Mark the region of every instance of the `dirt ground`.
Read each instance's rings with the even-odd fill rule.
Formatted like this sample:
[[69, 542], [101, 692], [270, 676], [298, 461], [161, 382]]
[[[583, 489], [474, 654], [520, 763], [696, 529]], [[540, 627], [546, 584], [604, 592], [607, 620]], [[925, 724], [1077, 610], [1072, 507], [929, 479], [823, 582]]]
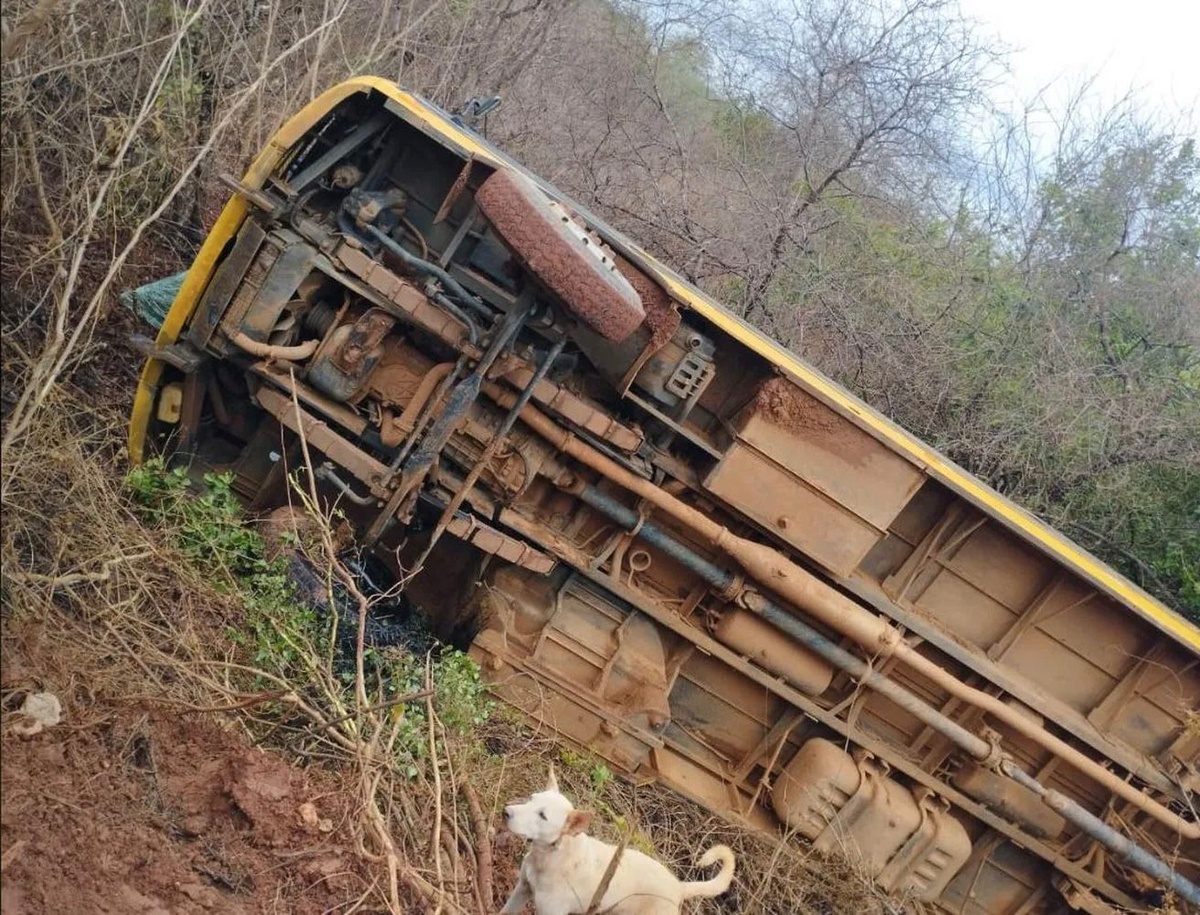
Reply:
[[[41, 650], [38, 627], [28, 625], [17, 632], [6, 631], [1, 655], [6, 726], [0, 742], [3, 804], [0, 808], [0, 844], [4, 848], [0, 908], [4, 915], [48, 913], [166, 915], [277, 912], [316, 913], [344, 911], [366, 887], [344, 826], [352, 800], [327, 773], [291, 767], [277, 756], [251, 747], [245, 736], [207, 714], [183, 713], [161, 703], [104, 699], [89, 694], [88, 684], [99, 671], [63, 670]], [[55, 691], [65, 705], [62, 723], [30, 738], [19, 737], [10, 725], [17, 715], [9, 712], [31, 689]]]
[[[362, 895], [370, 879], [347, 828], [355, 796], [327, 771], [299, 768], [255, 747], [233, 715], [187, 712], [168, 702], [128, 652], [64, 651], [63, 627], [79, 607], [57, 595], [40, 615], [12, 612], [9, 584], [5, 582], [0, 664], [0, 702], [4, 714], [0, 745], [0, 914], [5, 915], [192, 915], [196, 913], [327, 913], [347, 911]], [[132, 332], [149, 330], [114, 302], [100, 323], [87, 360], [71, 376], [69, 384], [79, 402], [105, 404], [119, 417], [128, 411], [142, 358], [127, 343]], [[62, 722], [28, 739], [17, 733], [24, 696], [35, 691], [52, 691], [62, 703]], [[96, 472], [121, 474], [125, 466], [117, 433], [105, 432], [91, 452]], [[40, 511], [49, 530], [45, 543], [71, 542], [52, 497]], [[5, 377], [5, 413], [16, 389]], [[18, 335], [5, 343], [19, 348]], [[37, 326], [25, 327], [36, 338]]]

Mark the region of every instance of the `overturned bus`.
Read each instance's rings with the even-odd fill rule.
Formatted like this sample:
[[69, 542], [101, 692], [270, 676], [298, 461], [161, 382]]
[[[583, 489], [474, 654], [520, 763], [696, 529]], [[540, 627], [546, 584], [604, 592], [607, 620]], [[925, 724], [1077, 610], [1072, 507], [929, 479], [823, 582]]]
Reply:
[[738, 319], [443, 112], [381, 79], [356, 79], [328, 91], [289, 120], [241, 179], [226, 178], [233, 191], [148, 352], [129, 431], [133, 461], [156, 452], [234, 474], [236, 490], [258, 511], [281, 505], [304, 438], [318, 489], [353, 521], [360, 544], [416, 573], [408, 591], [443, 633], [467, 643], [501, 698], [636, 782], [661, 782], [737, 823], [856, 854], [882, 887], [963, 915], [1149, 911], [1165, 899], [1199, 903], [1200, 678], [1198, 629]]

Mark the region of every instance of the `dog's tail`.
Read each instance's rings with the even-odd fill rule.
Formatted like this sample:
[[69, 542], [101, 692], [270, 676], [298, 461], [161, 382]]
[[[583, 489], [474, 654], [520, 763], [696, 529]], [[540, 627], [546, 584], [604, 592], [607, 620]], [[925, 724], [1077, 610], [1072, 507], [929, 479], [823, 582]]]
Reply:
[[724, 845], [715, 845], [707, 851], [699, 861], [700, 867], [707, 867], [720, 861], [721, 869], [714, 877], [705, 881], [691, 881], [682, 883], [683, 898], [704, 897], [713, 897], [725, 893], [732, 883], [735, 867], [735, 859], [732, 850]]

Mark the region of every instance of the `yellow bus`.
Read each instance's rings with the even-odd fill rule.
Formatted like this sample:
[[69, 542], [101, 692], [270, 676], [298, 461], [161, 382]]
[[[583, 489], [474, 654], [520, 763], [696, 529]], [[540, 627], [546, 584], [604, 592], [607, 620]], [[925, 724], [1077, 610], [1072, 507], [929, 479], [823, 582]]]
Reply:
[[470, 650], [498, 694], [527, 717], [597, 755], [630, 780], [663, 783], [734, 822], [858, 857], [882, 888], [964, 915], [1150, 911], [1170, 897], [1199, 904], [1200, 825], [1194, 803], [1200, 784], [1200, 631], [1111, 569], [882, 416], [711, 299], [443, 111], [381, 79], [361, 78], [333, 87], [290, 119], [238, 180], [147, 355], [129, 430], [132, 461], [157, 452], [199, 468], [229, 471], [250, 508], [265, 513], [285, 503], [289, 475], [310, 472], [321, 494], [353, 523], [359, 544], [390, 563], [438, 633]]

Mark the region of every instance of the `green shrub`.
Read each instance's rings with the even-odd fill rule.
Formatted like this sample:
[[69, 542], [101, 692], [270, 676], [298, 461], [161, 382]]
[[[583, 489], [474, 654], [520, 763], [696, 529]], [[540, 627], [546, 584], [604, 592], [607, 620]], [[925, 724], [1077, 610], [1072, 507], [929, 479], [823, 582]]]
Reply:
[[[319, 693], [318, 683], [337, 694], [326, 698], [332, 718], [338, 715], [333, 706], [353, 709], [356, 664], [336, 655], [337, 627], [348, 624], [330, 613], [327, 619], [299, 595], [285, 558], [268, 559], [263, 538], [243, 523], [241, 507], [233, 491], [231, 474], [208, 474], [197, 484], [184, 468], [169, 468], [157, 458], [131, 470], [125, 483], [143, 520], [164, 532], [174, 546], [219, 590], [238, 595], [246, 611], [240, 625], [229, 632], [231, 642], [245, 649], [248, 664], [270, 676], [294, 684], [299, 693]], [[444, 647], [432, 661], [433, 699], [441, 723], [455, 735], [465, 735], [488, 720], [493, 708], [477, 664], [464, 653]], [[398, 647], [365, 647], [363, 658], [364, 679], [373, 704], [386, 704], [423, 691], [426, 675], [426, 659]], [[396, 702], [389, 710], [388, 721], [397, 729], [394, 750], [400, 769], [413, 778], [428, 753], [428, 723], [424, 703]]]

